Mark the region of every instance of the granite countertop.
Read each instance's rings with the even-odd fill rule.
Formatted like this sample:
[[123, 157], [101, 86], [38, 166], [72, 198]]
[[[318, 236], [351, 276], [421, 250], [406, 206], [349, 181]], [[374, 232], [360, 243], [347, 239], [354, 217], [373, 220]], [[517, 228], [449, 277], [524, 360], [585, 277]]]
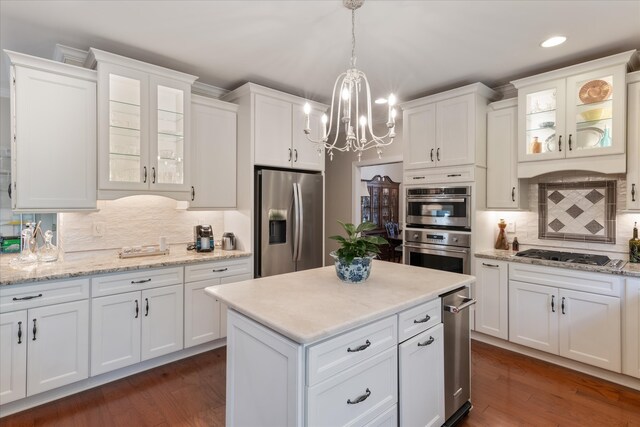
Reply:
[[587, 271], [620, 275], [634, 277], [640, 277], [640, 264], [627, 262], [621, 269], [617, 269], [605, 266], [578, 264], [557, 261], [534, 259], [515, 256], [516, 252], [508, 250], [501, 250], [493, 249], [474, 253], [477, 258], [491, 259], [514, 262], [553, 267], [558, 267], [568, 269]]
[[71, 260], [60, 260], [48, 263], [40, 262], [35, 264], [15, 266], [10, 261], [16, 258], [16, 254], [0, 256], [0, 286], [59, 279], [72, 278], [98, 274], [118, 272], [160, 267], [175, 266], [236, 258], [249, 257], [251, 253], [237, 250], [227, 251], [216, 249], [212, 252], [203, 252], [187, 251], [185, 247], [170, 246], [170, 254], [124, 259], [120, 259], [115, 251], [106, 255], [98, 255]]
[[474, 282], [475, 278], [471, 276], [381, 261], [374, 260], [370, 277], [364, 284], [345, 284], [337, 278], [334, 266], [325, 267], [246, 281], [229, 285], [220, 285], [206, 288], [206, 292], [212, 295], [240, 313], [301, 344], [311, 343], [385, 317], [436, 298], [443, 293]]

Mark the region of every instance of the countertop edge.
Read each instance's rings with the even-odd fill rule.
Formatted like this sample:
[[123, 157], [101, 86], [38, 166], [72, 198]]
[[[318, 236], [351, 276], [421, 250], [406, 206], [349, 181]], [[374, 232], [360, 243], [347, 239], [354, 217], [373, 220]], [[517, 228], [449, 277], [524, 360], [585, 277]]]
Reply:
[[310, 336], [302, 336], [281, 327], [275, 324], [268, 319], [244, 309], [230, 300], [220, 296], [215, 287], [211, 287], [205, 288], [205, 292], [226, 304], [229, 308], [274, 331], [298, 344], [308, 346], [319, 342], [327, 338], [339, 335], [357, 327], [374, 322], [388, 316], [399, 313], [403, 311], [434, 299], [445, 293], [458, 288], [474, 283], [476, 279], [474, 275], [459, 282], [442, 288], [437, 291], [428, 293], [422, 296], [395, 306], [391, 306], [387, 309], [367, 316], [363, 316], [348, 323], [343, 323], [332, 328], [315, 334]]
[[474, 253], [475, 258], [488, 259], [526, 264], [536, 265], [590, 272], [630, 277], [640, 277], [640, 263], [638, 266], [638, 271], [633, 271], [629, 269], [629, 262], [622, 269], [616, 269], [604, 266], [596, 266], [580, 264], [573, 264], [564, 262], [517, 257], [515, 256], [516, 252], [504, 250], [488, 250]]

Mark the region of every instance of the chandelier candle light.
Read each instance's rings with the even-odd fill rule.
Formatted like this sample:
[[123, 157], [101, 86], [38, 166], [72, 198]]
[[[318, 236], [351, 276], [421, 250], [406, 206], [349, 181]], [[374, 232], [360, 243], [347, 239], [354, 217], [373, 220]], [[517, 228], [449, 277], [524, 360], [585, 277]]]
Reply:
[[[358, 160], [361, 159], [362, 152], [375, 147], [378, 155], [381, 159], [382, 147], [390, 145], [395, 137], [395, 123], [396, 111], [394, 107], [396, 100], [394, 95], [390, 94], [387, 100], [388, 105], [387, 134], [380, 136], [375, 135], [372, 128], [371, 94], [370, 86], [365, 73], [356, 68], [355, 45], [355, 10], [362, 6], [364, 0], [343, 0], [344, 6], [352, 12], [352, 50], [350, 68], [345, 72], [339, 75], [334, 85], [329, 119], [324, 113], [322, 119], [323, 136], [321, 140], [313, 140], [310, 136], [310, 117], [311, 107], [307, 102], [303, 108], [306, 115], [306, 123], [304, 131], [309, 141], [322, 145], [317, 148], [320, 155], [323, 151], [323, 147], [328, 152], [331, 160], [333, 159], [333, 150], [342, 151], [353, 151], [358, 153]], [[337, 145], [341, 121], [344, 125], [344, 130], [346, 137], [343, 147]], [[328, 143], [328, 137], [334, 123], [334, 110], [335, 112], [335, 126], [333, 143]], [[360, 106], [361, 102], [366, 105], [366, 111], [360, 116]], [[360, 127], [352, 125], [352, 118], [359, 120]], [[363, 88], [367, 99], [360, 100]]]

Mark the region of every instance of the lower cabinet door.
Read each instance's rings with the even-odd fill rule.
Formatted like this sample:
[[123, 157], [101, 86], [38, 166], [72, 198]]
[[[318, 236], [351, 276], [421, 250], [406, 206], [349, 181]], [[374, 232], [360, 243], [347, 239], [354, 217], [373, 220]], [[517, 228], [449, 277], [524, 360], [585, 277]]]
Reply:
[[141, 298], [140, 291], [95, 298], [92, 299], [91, 352], [91, 375], [93, 376], [131, 365], [140, 361], [140, 333], [142, 313]]
[[575, 360], [591, 365], [621, 373], [621, 310], [619, 298], [583, 292], [560, 289], [559, 331], [560, 355]]
[[439, 324], [399, 345], [399, 402], [400, 426], [440, 426], [445, 422], [444, 391], [444, 364], [443, 325]]
[[316, 385], [307, 388], [307, 426], [348, 426], [365, 425], [373, 420], [396, 404], [398, 400], [398, 390], [397, 345], [390, 348], [357, 364], [353, 367], [342, 372]]
[[89, 300], [85, 300], [36, 308], [28, 310], [29, 344], [27, 367], [27, 395], [29, 396], [88, 378], [89, 364]]
[[0, 405], [8, 403], [26, 397], [26, 367], [27, 345], [27, 310], [13, 312], [0, 314]]
[[214, 299], [203, 291], [207, 287], [220, 284], [220, 279], [211, 279], [184, 284], [184, 307], [185, 311], [184, 340], [184, 347], [186, 348], [214, 340], [220, 338], [220, 302]]
[[500, 261], [481, 259], [477, 259], [475, 273], [477, 278], [475, 289], [475, 296], [477, 300], [475, 307], [475, 331], [508, 340], [508, 263], [504, 261]]
[[[227, 307], [224, 303], [220, 303], [220, 337], [222, 338], [227, 336]], [[227, 277], [221, 279], [221, 284], [233, 283], [253, 279], [252, 274], [249, 273], [235, 276]]]
[[558, 354], [559, 345], [558, 340], [558, 313], [560, 306], [557, 288], [515, 281], [509, 281], [509, 341], [554, 354]]
[[141, 300], [141, 314], [142, 318], [141, 339], [141, 360], [146, 360], [183, 349], [183, 285], [175, 285], [150, 289], [142, 291]]
[[624, 332], [623, 349], [623, 373], [629, 375], [640, 378], [640, 279], [626, 278], [625, 295], [624, 324], [623, 330]]
[[394, 406], [382, 414], [366, 425], [366, 427], [398, 427], [398, 420], [397, 405]]

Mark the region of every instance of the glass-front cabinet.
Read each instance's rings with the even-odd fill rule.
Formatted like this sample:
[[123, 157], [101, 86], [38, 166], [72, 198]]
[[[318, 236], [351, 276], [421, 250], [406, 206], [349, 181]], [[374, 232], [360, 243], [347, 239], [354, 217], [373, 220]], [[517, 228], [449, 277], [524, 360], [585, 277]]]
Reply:
[[526, 86], [518, 90], [520, 140], [519, 149], [519, 162], [604, 155], [624, 153], [625, 99], [625, 68], [620, 66], [614, 66], [564, 78]]
[[98, 70], [98, 81], [99, 152], [98, 161], [99, 189], [103, 198], [119, 197], [129, 194], [162, 193], [175, 192], [173, 196], [183, 192], [187, 201], [190, 188], [189, 177], [189, 126], [185, 126], [189, 119], [191, 99], [191, 86], [195, 77], [92, 49], [90, 53], [95, 59], [94, 65]]

